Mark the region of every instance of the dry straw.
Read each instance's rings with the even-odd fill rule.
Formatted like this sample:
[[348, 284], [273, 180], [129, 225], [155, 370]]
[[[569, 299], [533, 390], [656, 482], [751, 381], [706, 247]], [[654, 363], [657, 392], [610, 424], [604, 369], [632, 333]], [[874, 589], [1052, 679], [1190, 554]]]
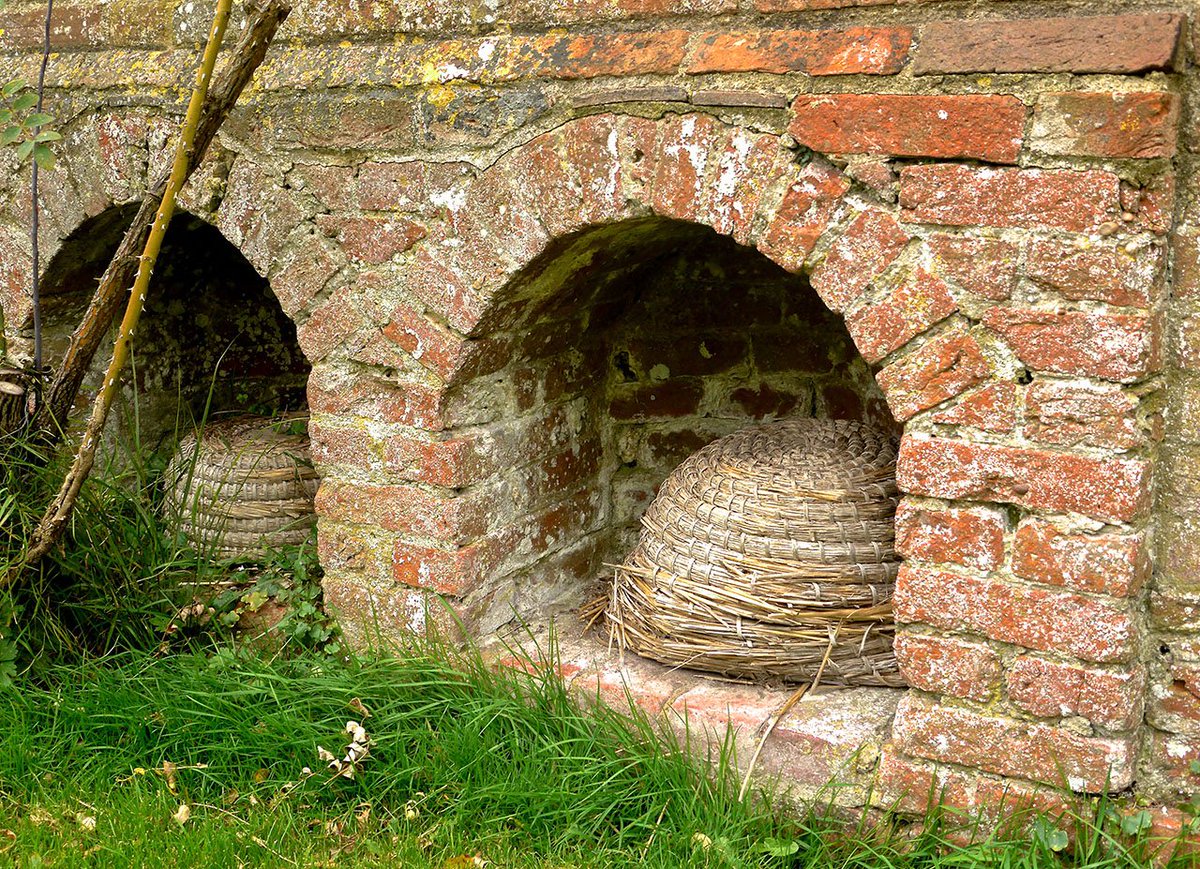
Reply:
[[894, 550], [893, 517], [898, 497], [895, 481], [896, 442], [889, 434], [854, 421], [795, 419], [754, 427], [720, 439], [690, 457], [668, 477], [644, 517], [641, 539], [623, 565], [617, 568], [606, 613], [611, 633], [620, 646], [661, 662], [738, 677], [809, 681], [827, 657], [823, 681], [843, 685], [902, 685], [892, 650], [893, 626], [890, 601], [899, 560]]
[[273, 420], [256, 417], [240, 417], [212, 424], [198, 437], [191, 434], [182, 440], [178, 452], [167, 471], [169, 505], [178, 520], [178, 528], [198, 551], [220, 559], [252, 559], [283, 546], [304, 543], [316, 521], [313, 502], [319, 478], [312, 466], [306, 429], [307, 417], [302, 415]]

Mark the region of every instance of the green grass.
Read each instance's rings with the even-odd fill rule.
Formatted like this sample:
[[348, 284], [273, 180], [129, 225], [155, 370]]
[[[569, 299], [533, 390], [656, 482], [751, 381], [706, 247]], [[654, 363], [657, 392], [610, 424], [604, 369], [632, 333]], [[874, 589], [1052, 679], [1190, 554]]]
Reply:
[[[870, 833], [777, 811], [766, 799], [738, 803], [735, 778], [726, 762], [703, 776], [685, 754], [656, 738], [649, 722], [601, 710], [584, 712], [559, 682], [491, 671], [476, 658], [427, 647], [400, 658], [342, 665], [306, 658], [268, 662], [226, 651], [215, 655], [128, 656], [53, 668], [42, 683], [0, 695], [0, 852], [17, 865], [95, 866], [386, 865], [464, 868], [459, 857], [479, 855], [498, 866], [889, 867], [1133, 867], [1143, 864], [1093, 830], [1083, 834], [1078, 854], [1068, 860], [1037, 838], [957, 848], [945, 844], [943, 824], [931, 820], [922, 836], [906, 839], [892, 826]], [[339, 753], [346, 719], [357, 718], [356, 700], [368, 706], [372, 753], [355, 780], [330, 779], [316, 758], [317, 744]], [[182, 827], [171, 817], [185, 803], [192, 815]], [[163, 764], [177, 766], [172, 793]]]

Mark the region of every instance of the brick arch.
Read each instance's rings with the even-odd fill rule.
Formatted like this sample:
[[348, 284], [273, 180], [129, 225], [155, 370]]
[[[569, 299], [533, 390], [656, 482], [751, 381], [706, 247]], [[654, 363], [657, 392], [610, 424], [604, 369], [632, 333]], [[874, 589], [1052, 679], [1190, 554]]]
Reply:
[[605, 113], [571, 122], [513, 149], [445, 202], [446, 234], [421, 244], [396, 278], [412, 298], [386, 326], [401, 352], [417, 352], [417, 361], [448, 389], [478, 373], [489, 344], [480, 340], [510, 316], [509, 299], [561, 242], [587, 230], [651, 217], [708, 227], [744, 246], [754, 248], [787, 271], [806, 276], [829, 309], [843, 316], [860, 353], [870, 364], [905, 362], [897, 352], [917, 337], [932, 331], [935, 340], [908, 364], [885, 365], [879, 379], [897, 420], [901, 422], [988, 379], [996, 369], [984, 352], [970, 321], [957, 315], [959, 304], [935, 262], [992, 254], [986, 242], [953, 241], [939, 253], [900, 223], [898, 208], [879, 201], [819, 155], [801, 156], [785, 147], [779, 136], [725, 123], [705, 114], [669, 115], [659, 121]]
[[[465, 603], [459, 611], [472, 616], [474, 604], [493, 591], [485, 581], [524, 532], [501, 533], [488, 521], [489, 499], [501, 498], [497, 463], [513, 462], [513, 445], [505, 439], [540, 436], [482, 425], [478, 403], [464, 388], [500, 366], [507, 348], [493, 337], [507, 329], [520, 331], [529, 289], [565, 259], [580, 258], [586, 270], [590, 236], [637, 250], [621, 233], [638, 226], [707, 228], [810, 282], [828, 309], [844, 317], [859, 354], [875, 367], [893, 416], [901, 422], [988, 380], [995, 371], [969, 320], [961, 316], [950, 286], [935, 273], [933, 251], [899, 221], [898, 209], [866, 194], [819, 154], [802, 161], [775, 135], [734, 126], [701, 114], [669, 115], [659, 120], [604, 114], [574, 121], [511, 150], [490, 166], [431, 194], [442, 220], [395, 270], [393, 281], [402, 294], [384, 328], [387, 352], [373, 354], [373, 365], [399, 374], [363, 378], [348, 368], [327, 370], [315, 394], [314, 450], [327, 480], [317, 501], [331, 602], [347, 611], [347, 621], [409, 621], [432, 592]], [[382, 417], [394, 424], [385, 431], [363, 431]]]

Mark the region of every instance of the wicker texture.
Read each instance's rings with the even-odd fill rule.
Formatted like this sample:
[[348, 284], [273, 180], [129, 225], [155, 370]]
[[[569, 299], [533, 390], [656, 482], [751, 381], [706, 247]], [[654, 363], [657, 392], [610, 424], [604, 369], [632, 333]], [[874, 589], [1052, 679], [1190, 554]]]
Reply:
[[215, 558], [237, 560], [261, 557], [267, 550], [304, 543], [316, 521], [313, 501], [319, 480], [311, 462], [308, 435], [294, 432], [306, 422], [305, 416], [294, 416], [280, 420], [240, 417], [210, 425], [198, 439], [194, 434], [184, 438], [167, 472], [170, 515], [178, 517], [178, 528], [198, 551]]
[[641, 540], [615, 575], [606, 615], [614, 638], [622, 646], [659, 661], [737, 677], [809, 681], [828, 652], [829, 660], [821, 681], [849, 685], [902, 685], [892, 651], [893, 628], [890, 601], [899, 561], [894, 549], [893, 517], [898, 499], [895, 477], [896, 445], [891, 435], [854, 421], [795, 419], [753, 427], [716, 441], [687, 459], [669, 476], [644, 516]]

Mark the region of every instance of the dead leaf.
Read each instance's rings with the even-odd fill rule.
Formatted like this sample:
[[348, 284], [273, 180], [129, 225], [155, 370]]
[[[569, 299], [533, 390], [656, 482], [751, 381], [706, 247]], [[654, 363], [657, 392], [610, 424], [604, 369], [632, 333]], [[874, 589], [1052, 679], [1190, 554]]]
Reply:
[[169, 761], [164, 760], [158, 772], [164, 777], [168, 790], [173, 794], [177, 794], [177, 765]]
[[264, 783], [270, 776], [270, 771], [265, 768], [258, 768], [253, 775], [253, 779], [255, 783]]
[[58, 826], [54, 817], [49, 812], [39, 807], [32, 809], [29, 815], [29, 821], [36, 826], [47, 826], [55, 828]]
[[350, 709], [360, 715], [360, 717], [364, 719], [371, 716], [371, 712], [359, 698], [355, 697], [350, 700], [347, 705]]
[[185, 803], [181, 803], [178, 808], [172, 816], [172, 819], [181, 827], [187, 823], [191, 817], [191, 810], [189, 805]]
[[86, 832], [92, 832], [96, 830], [97, 824], [97, 820], [95, 816], [89, 815], [82, 813], [76, 813], [76, 821], [79, 827]]

